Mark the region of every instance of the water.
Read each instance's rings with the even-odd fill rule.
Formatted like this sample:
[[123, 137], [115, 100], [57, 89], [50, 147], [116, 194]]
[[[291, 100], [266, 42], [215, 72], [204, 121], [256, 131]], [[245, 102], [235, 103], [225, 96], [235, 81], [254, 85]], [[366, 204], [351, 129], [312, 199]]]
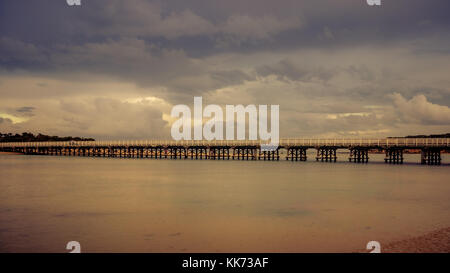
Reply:
[[[376, 240], [383, 243], [450, 226], [450, 166], [424, 166], [416, 164], [392, 165], [381, 163], [383, 155], [370, 155], [372, 164], [345, 163], [238, 161], [125, 159], [7, 155], [0, 155], [0, 252], [68, 252], [65, 248], [68, 241], [79, 241], [83, 252], [349, 252], [365, 248], [367, 241]], [[406, 162], [418, 162], [421, 155], [406, 155]], [[444, 155], [444, 162], [450, 162], [448, 155]], [[348, 155], [337, 154], [344, 160]]]

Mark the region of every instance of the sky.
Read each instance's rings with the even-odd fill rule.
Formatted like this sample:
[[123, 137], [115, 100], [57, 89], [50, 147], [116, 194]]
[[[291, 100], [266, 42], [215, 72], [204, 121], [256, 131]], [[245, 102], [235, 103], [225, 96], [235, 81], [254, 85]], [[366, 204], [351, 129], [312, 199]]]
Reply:
[[450, 0], [382, 0], [382, 6], [368, 6], [365, 0], [172, 0], [156, 1], [134, 0], [81, 0], [82, 6], [68, 6], [65, 0], [0, 0], [0, 132], [29, 132], [53, 135], [93, 137], [100, 140], [141, 139], [157, 139], [170, 138], [171, 108], [178, 104], [193, 105], [193, 96], [203, 96], [203, 104], [234, 105], [280, 105], [280, 136], [304, 138], [369, 138], [450, 132]]

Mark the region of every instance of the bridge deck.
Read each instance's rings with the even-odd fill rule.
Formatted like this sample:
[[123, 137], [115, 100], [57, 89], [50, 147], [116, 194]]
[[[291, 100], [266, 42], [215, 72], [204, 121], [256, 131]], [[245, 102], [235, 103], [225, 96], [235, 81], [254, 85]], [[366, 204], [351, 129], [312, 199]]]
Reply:
[[[201, 140], [192, 140], [188, 141], [184, 140], [179, 141], [167, 140], [135, 140], [125, 141], [68, 141], [46, 142], [20, 142], [0, 143], [0, 148], [29, 147], [110, 147], [114, 146], [129, 147], [150, 146], [154, 147], [159, 146], [165, 147], [170, 146], [190, 147], [188, 146], [225, 147], [254, 146], [259, 147], [262, 145], [269, 145], [269, 141], [253, 140], [215, 140], [211, 141]], [[308, 148], [325, 147], [345, 148], [354, 147], [381, 148], [399, 147], [408, 148], [417, 148], [438, 147], [445, 148], [450, 147], [450, 138], [385, 138], [381, 139], [280, 139], [278, 147], [304, 147]]]

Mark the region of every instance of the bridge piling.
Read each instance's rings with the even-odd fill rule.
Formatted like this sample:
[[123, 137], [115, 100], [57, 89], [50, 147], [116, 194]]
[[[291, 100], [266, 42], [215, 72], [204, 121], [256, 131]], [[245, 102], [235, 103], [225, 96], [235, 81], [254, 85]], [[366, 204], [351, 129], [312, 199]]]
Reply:
[[307, 153], [307, 148], [301, 147], [287, 147], [287, 149], [286, 160], [297, 161], [306, 161], [307, 159], [306, 151]]
[[441, 150], [438, 148], [426, 148], [421, 150], [421, 164], [434, 165], [440, 165], [441, 163]]
[[385, 152], [386, 156], [384, 160], [385, 160], [385, 163], [394, 164], [403, 164], [403, 159], [404, 161], [403, 154], [403, 149], [401, 148], [389, 148], [385, 150]]
[[367, 148], [357, 147], [352, 147], [349, 149], [350, 153], [349, 158], [349, 162], [360, 163], [367, 163], [369, 158], [368, 154], [368, 150]]
[[319, 147], [318, 149], [317, 147], [317, 152], [316, 161], [327, 162], [335, 162], [337, 161], [336, 148], [332, 147], [331, 148], [327, 147]]

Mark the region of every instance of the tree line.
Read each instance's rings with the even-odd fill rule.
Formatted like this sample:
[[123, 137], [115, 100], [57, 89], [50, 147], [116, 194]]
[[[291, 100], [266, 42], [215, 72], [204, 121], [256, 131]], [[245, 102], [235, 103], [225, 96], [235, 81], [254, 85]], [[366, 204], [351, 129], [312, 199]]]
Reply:
[[[439, 134], [423, 135], [409, 135], [403, 138], [450, 138], [450, 133], [445, 133], [447, 134]], [[388, 137], [391, 138], [398, 138], [396, 137]]]
[[0, 142], [37, 142], [60, 141], [95, 141], [95, 139], [91, 138], [76, 137], [68, 136], [67, 137], [53, 136], [45, 135], [40, 133], [36, 135], [29, 133], [25, 132], [21, 134], [3, 133], [0, 132]]

